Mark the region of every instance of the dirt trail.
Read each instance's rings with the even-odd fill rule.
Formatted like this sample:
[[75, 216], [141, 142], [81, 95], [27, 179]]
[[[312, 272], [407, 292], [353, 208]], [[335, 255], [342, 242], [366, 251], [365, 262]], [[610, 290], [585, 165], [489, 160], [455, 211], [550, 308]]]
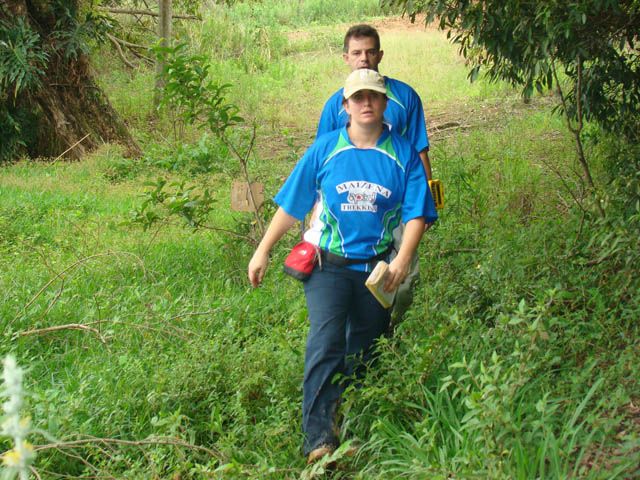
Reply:
[[425, 25], [425, 15], [417, 15], [414, 23], [413, 24], [408, 16], [400, 17], [388, 17], [375, 21], [369, 22], [382, 34], [389, 32], [400, 32], [404, 31], [408, 32], [413, 31], [436, 30], [437, 26], [432, 23], [426, 26]]
[[[447, 103], [446, 105], [431, 104], [425, 114], [429, 138], [432, 144], [458, 133], [480, 128], [487, 130], [499, 129], [503, 123], [503, 118], [526, 115], [533, 111], [548, 107], [553, 103], [552, 97], [537, 97], [530, 103], [525, 103], [522, 99], [515, 96], [505, 99], [498, 98], [486, 101], [481, 104], [474, 102], [467, 103], [463, 100], [456, 104]], [[408, 16], [388, 17], [369, 22], [383, 35], [387, 33], [420, 32], [427, 30], [439, 30], [434, 22], [425, 26], [425, 15], [415, 17], [413, 24]], [[315, 130], [299, 129], [294, 143], [303, 148], [311, 142], [315, 136]], [[269, 158], [279, 156], [285, 149], [275, 138], [270, 142]], [[310, 34], [306, 30], [292, 31], [287, 34], [290, 39], [297, 40]], [[344, 31], [352, 24], [344, 24]]]

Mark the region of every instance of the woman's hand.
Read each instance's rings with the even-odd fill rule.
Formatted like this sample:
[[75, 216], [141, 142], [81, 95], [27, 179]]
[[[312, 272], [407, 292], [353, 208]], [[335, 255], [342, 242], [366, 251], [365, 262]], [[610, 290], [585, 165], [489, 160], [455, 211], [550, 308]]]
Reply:
[[259, 250], [256, 250], [249, 263], [248, 268], [248, 277], [251, 284], [254, 288], [260, 285], [264, 277], [268, 264], [268, 253], [264, 253]]
[[411, 266], [411, 260], [416, 250], [422, 236], [425, 230], [425, 224], [423, 216], [410, 220], [405, 226], [403, 240], [397, 255], [392, 261], [389, 266], [389, 274], [384, 286], [385, 291], [390, 292], [397, 288], [408, 276]]
[[405, 280], [409, 273], [411, 262], [411, 257], [405, 259], [405, 257], [398, 255], [393, 259], [389, 265], [388, 275], [384, 285], [384, 289], [386, 292], [390, 292], [398, 288], [401, 283]]
[[249, 263], [248, 268], [248, 279], [253, 287], [257, 287], [262, 281], [268, 265], [268, 256], [270, 251], [273, 246], [289, 229], [296, 221], [296, 218], [288, 214], [280, 207], [279, 207], [272, 219], [259, 245]]

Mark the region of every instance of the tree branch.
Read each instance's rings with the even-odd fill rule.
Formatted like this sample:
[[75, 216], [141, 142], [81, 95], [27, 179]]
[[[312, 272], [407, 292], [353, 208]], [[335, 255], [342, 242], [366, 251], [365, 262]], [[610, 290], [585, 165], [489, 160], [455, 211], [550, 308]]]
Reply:
[[600, 201], [595, 184], [591, 175], [589, 166], [585, 156], [581, 138], [581, 134], [583, 127], [582, 94], [582, 60], [579, 56], [576, 60], [577, 71], [576, 88], [575, 97], [576, 95], [576, 113], [578, 124], [574, 127], [571, 123], [568, 111], [568, 102], [562, 90], [557, 73], [554, 59], [551, 60], [551, 66], [552, 72], [562, 104], [568, 129], [573, 133], [575, 140], [578, 158], [583, 170], [583, 175], [595, 197], [595, 203], [601, 217], [605, 218], [605, 213]]
[[577, 196], [570, 187], [565, 178], [559, 170], [549, 162], [547, 162], [544, 158], [540, 158], [543, 164], [554, 173], [560, 180], [565, 189], [573, 199], [582, 212], [586, 212], [586, 211], [582, 203]]
[[127, 66], [131, 69], [135, 69], [135, 66], [126, 58], [119, 42], [116, 38], [108, 33], [106, 35], [108, 39], [112, 42], [115, 47], [117, 52], [121, 59], [125, 64]]
[[[248, 241], [254, 245], [257, 245], [258, 242], [254, 239], [246, 235], [228, 229], [212, 226], [201, 224], [194, 229], [202, 229], [211, 231], [215, 231], [223, 233]], [[163, 224], [184, 228], [184, 224], [167, 221]]]
[[138, 58], [143, 60], [153, 65], [154, 60], [142, 54], [138, 50], [148, 51], [149, 47], [142, 45], [136, 44], [125, 40], [118, 37], [113, 36], [114, 39], [123, 46], [127, 48], [130, 52]]
[[[110, 8], [106, 7], [100, 7], [99, 9], [107, 12], [117, 14], [140, 15], [150, 16], [155, 17], [159, 17], [160, 13], [149, 10], [131, 9]], [[176, 15], [172, 15], [173, 18], [191, 20], [201, 20], [200, 16], [190, 15]]]
[[254, 123], [250, 142], [245, 154], [244, 156], [237, 150], [235, 146], [224, 134], [220, 135], [221, 140], [230, 148], [232, 152], [239, 160], [243, 171], [243, 175], [248, 189], [249, 197], [253, 206], [255, 219], [260, 230], [259, 232], [261, 237], [264, 235], [265, 230], [264, 225], [260, 216], [258, 207], [251, 188], [251, 183], [247, 166], [250, 155], [253, 149], [256, 136], [256, 124]]

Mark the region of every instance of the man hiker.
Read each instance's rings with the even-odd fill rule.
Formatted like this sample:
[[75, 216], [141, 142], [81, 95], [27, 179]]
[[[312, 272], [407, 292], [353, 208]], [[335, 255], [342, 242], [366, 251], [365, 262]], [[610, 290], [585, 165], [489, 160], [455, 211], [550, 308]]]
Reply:
[[[385, 122], [392, 129], [409, 140], [419, 154], [426, 172], [428, 181], [432, 178], [431, 166], [428, 154], [429, 145], [421, 99], [412, 87], [401, 81], [384, 76], [387, 91], [388, 103], [385, 112]], [[376, 29], [370, 25], [362, 24], [353, 26], [345, 34], [343, 49], [343, 59], [352, 71], [358, 69], [369, 69], [377, 71], [384, 54], [380, 46], [380, 38]], [[331, 96], [325, 104], [320, 119], [316, 137], [346, 125], [348, 116], [343, 107], [343, 89], [341, 88]]]

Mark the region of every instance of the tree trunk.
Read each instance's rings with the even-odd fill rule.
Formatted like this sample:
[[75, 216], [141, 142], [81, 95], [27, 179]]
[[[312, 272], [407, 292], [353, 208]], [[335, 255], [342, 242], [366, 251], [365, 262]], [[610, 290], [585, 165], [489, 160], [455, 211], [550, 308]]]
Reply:
[[139, 156], [141, 151], [122, 120], [112, 107], [105, 95], [96, 83], [87, 57], [82, 52], [69, 56], [57, 42], [56, 36], [52, 35], [60, 18], [61, 3], [77, 18], [79, 0], [3, 0], [4, 8], [0, 8], [0, 19], [10, 23], [21, 17], [33, 31], [38, 33], [45, 49], [49, 52], [49, 60], [39, 88], [19, 95], [15, 102], [17, 106], [30, 112], [35, 122], [35, 138], [26, 146], [31, 157], [57, 157], [64, 153], [64, 158], [77, 159], [104, 143], [117, 143], [123, 145], [127, 156]]
[[[171, 45], [172, 25], [172, 0], [158, 0], [159, 11], [158, 30], [158, 36], [162, 47], [167, 47]], [[164, 83], [162, 79], [162, 73], [165, 67], [164, 59], [163, 61], [162, 58], [157, 58], [156, 63], [156, 91], [154, 99], [155, 104], [158, 105], [161, 99], [161, 91], [164, 87]]]

